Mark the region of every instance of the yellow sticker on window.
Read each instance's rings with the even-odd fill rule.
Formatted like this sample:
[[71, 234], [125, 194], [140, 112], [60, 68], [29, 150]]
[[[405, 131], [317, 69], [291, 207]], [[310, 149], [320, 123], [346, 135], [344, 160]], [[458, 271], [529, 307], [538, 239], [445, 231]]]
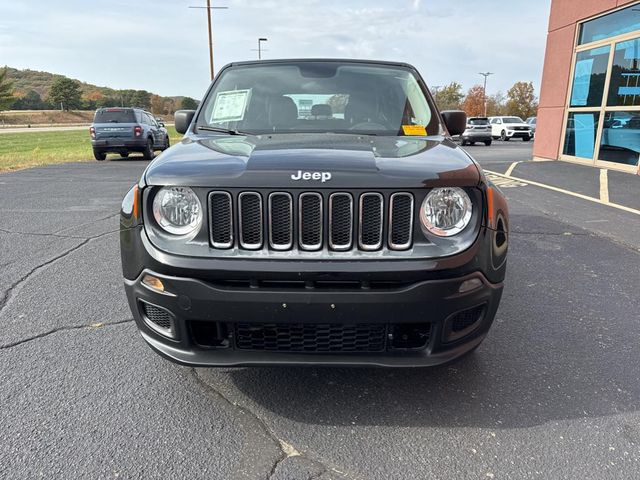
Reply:
[[427, 134], [425, 126], [421, 125], [402, 125], [402, 128], [405, 136], [426, 136]]

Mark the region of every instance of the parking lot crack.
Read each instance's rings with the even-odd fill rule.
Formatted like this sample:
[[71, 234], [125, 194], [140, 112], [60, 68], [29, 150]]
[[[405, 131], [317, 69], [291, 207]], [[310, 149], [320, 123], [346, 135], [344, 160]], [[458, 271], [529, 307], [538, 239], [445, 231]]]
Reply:
[[51, 237], [65, 239], [86, 239], [90, 240], [104, 236], [113, 233], [119, 232], [120, 229], [112, 230], [95, 235], [87, 237], [78, 235], [67, 235], [55, 233], [24, 232], [20, 231], [13, 231], [0, 228], [0, 233], [3, 233], [13, 235], [31, 236], [44, 237]]
[[14, 292], [20, 288], [25, 283], [34, 275], [40, 271], [77, 251], [92, 241], [107, 235], [117, 232], [118, 231], [109, 231], [90, 237], [84, 239], [76, 245], [32, 268], [25, 274], [11, 284], [6, 290], [0, 300], [0, 315], [3, 311], [10, 302]]
[[87, 329], [96, 329], [111, 326], [119, 325], [135, 321], [131, 318], [129, 319], [120, 320], [112, 322], [96, 323], [80, 325], [57, 327], [48, 331], [11, 343], [4, 345], [0, 345], [0, 350], [4, 350], [19, 346], [32, 341], [44, 338], [53, 334], [64, 331], [69, 331]]
[[55, 231], [54, 234], [60, 234], [63, 232], [85, 226], [91, 225], [120, 215], [120, 213], [112, 213], [107, 216], [94, 219], [88, 222], [83, 223], [76, 225], [69, 226]]
[[568, 236], [566, 237], [575, 236], [594, 236], [593, 234], [586, 232], [538, 232], [530, 231], [532, 232], [524, 231], [511, 231], [510, 234], [513, 235], [524, 235], [547, 236]]
[[192, 367], [191, 372], [199, 384], [222, 400], [231, 408], [242, 415], [245, 418], [249, 418], [256, 427], [258, 427], [276, 448], [279, 454], [266, 476], [267, 480], [282, 478], [279, 471], [288, 459], [297, 458], [303, 459], [308, 465], [315, 466], [317, 471], [310, 476], [305, 479], [310, 480], [321, 477], [325, 473], [330, 472], [340, 476], [342, 478], [354, 478], [348, 476], [343, 472], [335, 468], [328, 467], [322, 462], [298, 451], [294, 446], [278, 437], [278, 436], [257, 413], [250, 409], [241, 405], [230, 398], [201, 377], [196, 369]]

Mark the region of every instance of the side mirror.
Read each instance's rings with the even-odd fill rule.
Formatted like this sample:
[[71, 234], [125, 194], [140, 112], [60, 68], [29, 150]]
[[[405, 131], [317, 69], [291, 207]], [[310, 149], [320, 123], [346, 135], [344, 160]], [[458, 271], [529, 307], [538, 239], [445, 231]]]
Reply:
[[165, 126], [166, 125], [162, 122], [159, 122], [158, 124], [159, 126], [164, 128]]
[[175, 128], [178, 133], [182, 134], [186, 133], [192, 121], [195, 114], [195, 110], [179, 110], [175, 112], [174, 120], [175, 118]]
[[450, 110], [441, 112], [442, 117], [446, 128], [451, 136], [459, 135], [465, 132], [467, 121], [467, 117], [465, 111], [455, 110]]

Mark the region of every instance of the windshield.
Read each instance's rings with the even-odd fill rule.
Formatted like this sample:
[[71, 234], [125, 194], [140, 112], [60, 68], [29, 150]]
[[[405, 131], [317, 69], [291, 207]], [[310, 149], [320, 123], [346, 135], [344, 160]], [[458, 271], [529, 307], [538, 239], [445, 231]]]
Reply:
[[503, 123], [511, 124], [514, 123], [524, 123], [522, 119], [518, 117], [504, 117], [503, 119]]
[[94, 123], [136, 123], [135, 116], [133, 110], [127, 109], [118, 109], [115, 108], [111, 109], [100, 110], [95, 113]]
[[205, 101], [197, 123], [198, 127], [218, 128], [256, 134], [265, 133], [301, 133], [310, 132], [359, 133], [394, 136], [401, 135], [436, 135], [441, 132], [437, 115], [433, 115], [429, 102], [411, 70], [399, 67], [328, 62], [296, 62], [298, 63], [250, 65], [232, 67], [223, 71]]
[[468, 122], [469, 125], [489, 125], [489, 122], [487, 118], [470, 118]]

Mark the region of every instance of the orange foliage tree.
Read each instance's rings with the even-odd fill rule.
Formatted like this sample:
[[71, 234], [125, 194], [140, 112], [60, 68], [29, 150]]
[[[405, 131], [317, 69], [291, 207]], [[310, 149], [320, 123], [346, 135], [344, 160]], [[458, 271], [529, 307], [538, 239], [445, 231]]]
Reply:
[[476, 85], [470, 88], [464, 100], [462, 107], [469, 117], [481, 116], [484, 115], [484, 90], [482, 85]]

